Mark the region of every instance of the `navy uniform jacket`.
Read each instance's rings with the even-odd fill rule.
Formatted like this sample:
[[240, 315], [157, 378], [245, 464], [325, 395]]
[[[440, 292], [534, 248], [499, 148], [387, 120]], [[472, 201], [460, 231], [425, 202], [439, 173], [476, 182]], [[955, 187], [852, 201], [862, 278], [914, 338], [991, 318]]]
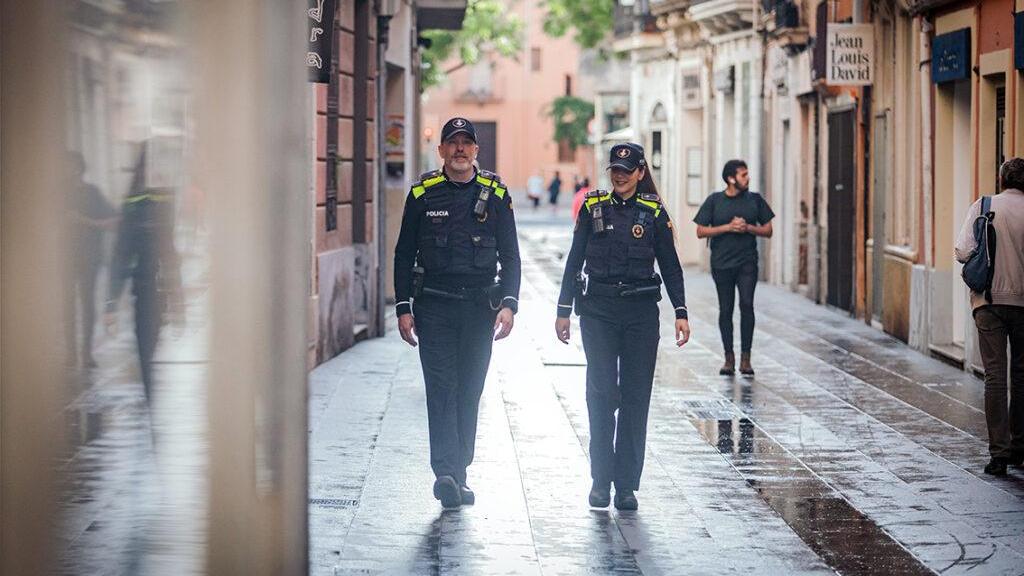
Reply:
[[[407, 198], [400, 231], [395, 251], [394, 283], [397, 315], [410, 314], [413, 285], [413, 267], [418, 265], [425, 269], [424, 285], [440, 289], [481, 288], [493, 285], [496, 275], [501, 284], [502, 306], [517, 310], [520, 285], [521, 267], [516, 230], [510, 195], [498, 177], [492, 173], [480, 171], [467, 183], [452, 182], [441, 170], [426, 174], [411, 189]], [[483, 190], [489, 191], [486, 216], [482, 221], [472, 211]]]
[[[574, 280], [583, 269], [585, 261], [591, 281], [598, 280], [603, 284], [633, 283], [641, 279], [631, 272], [642, 268], [649, 276], [653, 271], [653, 263], [657, 261], [666, 290], [674, 308], [676, 318], [687, 319], [683, 274], [676, 250], [669, 217], [656, 195], [646, 193], [642, 199], [636, 193], [624, 201], [615, 193], [595, 191], [589, 194], [578, 215], [572, 243], [566, 262], [558, 304], [558, 317], [570, 317], [575, 299]], [[602, 233], [601, 241], [603, 250], [588, 249], [594, 242], [592, 210], [599, 202], [603, 208], [605, 221], [616, 225]], [[633, 233], [639, 211], [650, 211], [652, 222]], [[611, 262], [594, 262], [597, 257]]]

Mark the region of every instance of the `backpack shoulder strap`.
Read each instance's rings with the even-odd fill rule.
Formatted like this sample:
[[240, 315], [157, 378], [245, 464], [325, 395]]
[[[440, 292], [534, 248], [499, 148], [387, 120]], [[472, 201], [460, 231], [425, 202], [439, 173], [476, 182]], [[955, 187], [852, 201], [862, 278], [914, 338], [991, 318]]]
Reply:
[[986, 216], [990, 210], [991, 200], [991, 196], [982, 196], [982, 201], [981, 203], [979, 216]]

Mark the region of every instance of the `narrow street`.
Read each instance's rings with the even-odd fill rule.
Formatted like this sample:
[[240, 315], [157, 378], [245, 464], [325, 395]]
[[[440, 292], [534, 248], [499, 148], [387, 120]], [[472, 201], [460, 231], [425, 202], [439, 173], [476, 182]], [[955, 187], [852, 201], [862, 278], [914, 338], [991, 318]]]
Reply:
[[687, 269], [687, 293], [694, 339], [680, 352], [673, 344], [668, 304], [663, 301], [663, 332], [649, 427], [648, 450], [637, 513], [588, 508], [587, 414], [584, 392], [585, 363], [577, 325], [570, 346], [561, 345], [553, 335], [555, 300], [572, 227], [565, 218], [529, 213], [524, 203], [517, 217], [524, 263], [522, 300], [512, 336], [496, 344], [482, 404], [476, 459], [469, 476], [478, 504], [445, 513], [431, 495], [423, 387], [417, 351], [401, 341], [393, 328], [386, 337], [363, 342], [317, 368], [310, 376], [310, 574], [384, 574], [1024, 574], [1024, 471], [1016, 467], [1002, 480], [981, 474], [988, 459], [982, 381], [914, 351], [880, 332], [778, 287], [758, 285], [753, 380], [722, 377], [715, 291], [709, 276]]

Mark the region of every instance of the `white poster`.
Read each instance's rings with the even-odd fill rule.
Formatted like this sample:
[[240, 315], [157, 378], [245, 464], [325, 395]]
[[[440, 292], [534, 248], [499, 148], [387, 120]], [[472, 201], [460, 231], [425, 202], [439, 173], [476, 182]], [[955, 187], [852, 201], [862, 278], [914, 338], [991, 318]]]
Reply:
[[873, 84], [874, 53], [873, 28], [872, 24], [840, 24], [828, 23], [827, 38], [826, 84], [834, 86], [864, 86]]

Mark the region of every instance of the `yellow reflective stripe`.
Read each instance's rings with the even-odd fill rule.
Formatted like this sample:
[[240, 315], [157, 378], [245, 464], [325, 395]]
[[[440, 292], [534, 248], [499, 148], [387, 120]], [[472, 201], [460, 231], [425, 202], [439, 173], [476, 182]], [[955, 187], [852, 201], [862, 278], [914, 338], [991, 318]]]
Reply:
[[604, 195], [595, 197], [587, 198], [585, 203], [588, 210], [595, 204], [610, 198], [611, 194]]
[[499, 199], [503, 199], [505, 195], [506, 191], [506, 188], [495, 185], [493, 188], [495, 194]]
[[660, 204], [655, 202], [650, 201], [641, 199], [638, 199], [637, 202], [649, 207], [655, 211], [655, 217], [659, 216], [661, 211]]
[[413, 186], [412, 191], [413, 197], [417, 199], [424, 194], [426, 190], [425, 190], [424, 186], [420, 185], [421, 186]]
[[479, 175], [476, 178], [477, 182], [489, 187], [493, 187], [494, 186], [494, 182], [492, 180]]
[[422, 181], [422, 187], [428, 188], [445, 181], [445, 177], [442, 175]]

